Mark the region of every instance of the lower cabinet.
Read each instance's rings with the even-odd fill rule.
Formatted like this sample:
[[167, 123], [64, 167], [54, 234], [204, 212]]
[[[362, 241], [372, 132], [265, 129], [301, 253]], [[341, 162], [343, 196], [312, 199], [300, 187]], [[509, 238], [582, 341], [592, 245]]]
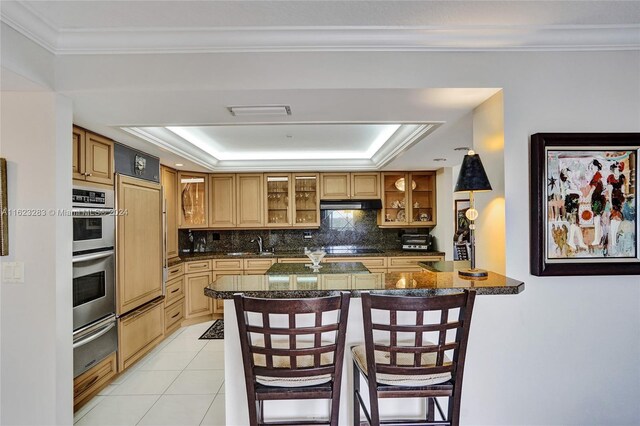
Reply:
[[184, 308], [184, 296], [171, 305], [165, 307], [165, 335], [169, 335], [180, 327], [181, 323], [184, 318], [185, 309]]
[[388, 257], [388, 268], [389, 272], [401, 271], [402, 272], [419, 272], [423, 270], [418, 264], [420, 262], [430, 262], [441, 261], [445, 259], [441, 256], [399, 256], [395, 257]]
[[[243, 275], [243, 270], [237, 270], [233, 271], [232, 270], [228, 271], [216, 271], [212, 273], [212, 282], [222, 276], [237, 275]], [[224, 299], [216, 299], [208, 298], [213, 301], [213, 312], [217, 314], [224, 314]]]
[[76, 410], [87, 402], [108, 383], [117, 374], [116, 356], [115, 352], [81, 375], [74, 379], [74, 410]]
[[165, 323], [164, 300], [160, 299], [149, 303], [130, 313], [118, 319], [118, 371], [122, 371], [130, 366], [149, 351], [164, 337]]
[[185, 319], [189, 319], [212, 314], [213, 312], [213, 307], [212, 298], [204, 295], [204, 288], [208, 286], [212, 281], [212, 275], [210, 271], [184, 275], [184, 280], [186, 299]]

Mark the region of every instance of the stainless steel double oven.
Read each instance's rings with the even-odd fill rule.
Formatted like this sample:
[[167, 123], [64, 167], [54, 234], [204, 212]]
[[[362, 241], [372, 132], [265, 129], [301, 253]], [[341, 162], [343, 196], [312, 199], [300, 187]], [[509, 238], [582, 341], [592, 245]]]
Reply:
[[114, 191], [97, 187], [73, 186], [72, 216], [73, 220], [73, 319], [74, 377], [78, 376], [109, 355], [117, 350], [117, 325], [115, 311], [115, 224]]

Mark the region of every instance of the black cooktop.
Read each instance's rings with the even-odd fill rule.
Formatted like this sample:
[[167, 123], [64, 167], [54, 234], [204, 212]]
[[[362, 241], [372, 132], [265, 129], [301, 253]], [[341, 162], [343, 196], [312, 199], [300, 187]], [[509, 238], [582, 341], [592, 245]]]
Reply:
[[325, 251], [329, 254], [371, 254], [384, 253], [382, 250], [369, 248], [360, 248], [349, 246], [337, 246], [333, 247], [325, 247]]

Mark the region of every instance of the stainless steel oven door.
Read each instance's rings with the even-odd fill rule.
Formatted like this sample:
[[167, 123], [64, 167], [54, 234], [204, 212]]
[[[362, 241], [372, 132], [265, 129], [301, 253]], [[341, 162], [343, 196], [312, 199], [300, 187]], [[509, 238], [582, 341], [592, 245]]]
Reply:
[[73, 256], [73, 323], [74, 331], [97, 320], [101, 319], [115, 312], [115, 286], [114, 263], [114, 250], [109, 250], [100, 252]]
[[102, 320], [87, 326], [75, 332], [73, 336], [74, 366], [74, 378], [83, 373], [104, 359], [109, 355], [117, 350], [117, 326], [115, 314]]
[[73, 216], [73, 253], [104, 248], [114, 247], [115, 233], [115, 218], [113, 209], [79, 208], [73, 208], [72, 212]]

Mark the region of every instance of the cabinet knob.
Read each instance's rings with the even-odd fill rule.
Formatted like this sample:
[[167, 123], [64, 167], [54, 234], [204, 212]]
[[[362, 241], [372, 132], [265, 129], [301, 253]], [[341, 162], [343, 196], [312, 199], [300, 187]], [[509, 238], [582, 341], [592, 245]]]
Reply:
[[85, 173], [85, 176], [89, 177], [93, 175], [90, 173]]

